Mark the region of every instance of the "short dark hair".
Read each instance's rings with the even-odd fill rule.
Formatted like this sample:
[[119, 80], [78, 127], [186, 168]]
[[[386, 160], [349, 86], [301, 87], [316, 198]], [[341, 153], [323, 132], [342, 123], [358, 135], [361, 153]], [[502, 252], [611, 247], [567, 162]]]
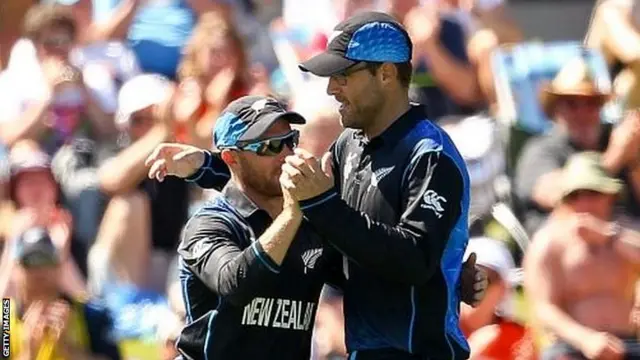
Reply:
[[70, 8], [56, 4], [39, 4], [31, 7], [26, 14], [23, 24], [23, 32], [26, 37], [35, 42], [43, 35], [43, 32], [52, 27], [65, 27], [74, 39], [76, 37], [77, 29], [77, 25]]
[[[402, 63], [393, 63], [396, 67], [397, 71], [397, 77], [402, 86], [408, 89], [412, 78], [413, 69], [412, 65], [410, 61]], [[375, 75], [378, 69], [382, 66], [383, 62], [367, 62], [367, 67], [366, 67], [371, 74]]]

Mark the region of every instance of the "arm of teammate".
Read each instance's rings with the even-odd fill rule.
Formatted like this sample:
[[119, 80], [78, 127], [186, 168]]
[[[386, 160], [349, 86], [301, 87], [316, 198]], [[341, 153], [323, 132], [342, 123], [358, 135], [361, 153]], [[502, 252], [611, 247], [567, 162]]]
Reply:
[[230, 172], [228, 167], [220, 157], [207, 150], [202, 150], [204, 154], [204, 160], [201, 167], [194, 173], [186, 178], [185, 179], [186, 181], [195, 183], [197, 185], [202, 188], [221, 190], [226, 185], [230, 178]]
[[244, 304], [252, 298], [262, 289], [269, 285], [271, 281], [279, 273], [281, 264], [301, 222], [302, 217], [300, 213], [285, 210], [277, 217], [269, 228], [255, 241], [245, 249], [241, 249], [238, 244], [248, 241], [240, 237], [242, 233], [228, 220], [223, 219], [220, 215], [205, 210], [193, 216], [186, 226], [183, 241], [179, 252], [187, 266], [196, 276], [215, 292], [227, 298], [233, 303], [240, 305]]
[[149, 167], [148, 176], [162, 182], [165, 177], [170, 175], [185, 179], [186, 181], [195, 183], [202, 188], [211, 188], [221, 190], [226, 185], [230, 178], [230, 170], [218, 154], [190, 145], [175, 143], [162, 143], [154, 148], [145, 161], [145, 166]]
[[301, 207], [306, 217], [323, 236], [343, 254], [359, 265], [390, 279], [411, 284], [422, 284], [429, 280], [440, 264], [447, 241], [455, 223], [461, 213], [463, 179], [457, 167], [450, 158], [438, 152], [428, 151], [414, 159], [407, 170], [404, 182], [403, 202], [405, 206], [399, 224], [392, 226], [375, 221], [367, 215], [352, 208], [342, 200], [334, 188], [314, 198], [301, 202]]

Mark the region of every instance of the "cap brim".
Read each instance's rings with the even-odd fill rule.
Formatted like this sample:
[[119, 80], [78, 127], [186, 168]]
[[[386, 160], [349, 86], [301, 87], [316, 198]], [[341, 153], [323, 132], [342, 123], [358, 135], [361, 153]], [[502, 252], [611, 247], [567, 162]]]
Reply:
[[324, 52], [317, 55], [299, 65], [300, 71], [309, 72], [317, 76], [324, 77], [328, 77], [342, 72], [357, 63], [357, 61], [349, 60], [338, 54], [330, 52]]
[[567, 188], [563, 193], [562, 197], [563, 199], [567, 197], [573, 193], [577, 191], [586, 190], [592, 191], [603, 194], [611, 195], [615, 195], [621, 192], [624, 186], [619, 182], [615, 181], [607, 181], [600, 183], [588, 183], [572, 186]]
[[287, 120], [291, 124], [305, 124], [306, 122], [304, 118], [299, 114], [295, 112], [287, 112], [283, 113], [274, 113], [262, 116], [259, 121], [250, 126], [247, 130], [238, 140], [241, 141], [252, 141], [260, 139], [265, 132], [277, 121], [281, 119]]

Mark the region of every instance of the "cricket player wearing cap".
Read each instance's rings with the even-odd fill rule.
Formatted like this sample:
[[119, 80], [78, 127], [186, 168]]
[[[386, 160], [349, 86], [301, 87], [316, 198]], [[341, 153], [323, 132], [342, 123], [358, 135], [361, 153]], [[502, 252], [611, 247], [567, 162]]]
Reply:
[[[469, 179], [464, 161], [445, 132], [426, 118], [424, 107], [409, 104], [408, 89], [411, 73], [412, 43], [402, 25], [386, 14], [366, 11], [338, 24], [326, 51], [301, 65], [301, 69], [329, 79], [328, 92], [340, 102], [341, 122], [346, 128], [322, 162], [300, 149], [286, 159], [281, 180], [282, 187], [299, 201], [305, 218], [327, 243], [344, 255], [345, 293], [346, 345], [352, 359], [363, 359], [468, 358], [468, 345], [458, 325], [461, 274], [466, 275], [462, 265], [468, 236]], [[170, 148], [169, 156], [159, 156], [159, 152], [152, 154], [150, 176], [161, 178], [167, 174], [188, 176], [202, 186], [212, 187], [224, 171], [216, 157], [193, 149], [175, 147], [169, 144], [159, 149], [165, 151]], [[484, 289], [485, 278], [475, 281], [472, 270], [469, 283]], [[473, 257], [465, 269], [473, 269]], [[194, 163], [201, 168], [194, 172]]]
[[402, 25], [384, 13], [367, 12], [356, 15], [335, 27], [335, 35], [324, 52], [300, 65], [301, 70], [329, 78], [328, 91], [340, 104], [341, 123], [346, 128], [322, 162], [302, 152], [288, 158], [283, 170], [286, 184], [293, 195], [298, 198], [305, 217], [323, 237], [345, 256], [345, 298], [346, 344], [351, 359], [466, 359], [469, 355], [468, 345], [459, 327], [459, 281], [468, 235], [469, 179], [464, 161], [448, 135], [426, 117], [426, 108], [409, 103], [408, 89], [411, 73], [412, 42]]
[[304, 124], [302, 115], [287, 111], [277, 100], [256, 96], [248, 96], [232, 101], [217, 120], [214, 131], [214, 144], [221, 152], [220, 157], [230, 169], [231, 178], [220, 194], [201, 208], [187, 223], [179, 249], [182, 285], [187, 314], [187, 323], [176, 346], [185, 359], [309, 359], [312, 333], [319, 296], [325, 281], [341, 280], [340, 258], [335, 250], [323, 246], [322, 238], [304, 219], [298, 203], [280, 184], [281, 169], [286, 156], [291, 156], [298, 141], [298, 130], [291, 130], [291, 124]]

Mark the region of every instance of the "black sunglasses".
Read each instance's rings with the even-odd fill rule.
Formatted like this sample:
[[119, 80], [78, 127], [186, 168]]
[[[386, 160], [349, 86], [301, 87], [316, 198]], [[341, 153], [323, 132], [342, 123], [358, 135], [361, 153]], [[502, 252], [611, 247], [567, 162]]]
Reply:
[[296, 148], [299, 142], [299, 130], [293, 130], [286, 134], [259, 140], [258, 141], [242, 143], [238, 144], [238, 149], [240, 150], [253, 152], [260, 156], [275, 156], [281, 153], [286, 145], [291, 150]]
[[348, 77], [353, 74], [366, 69], [373, 68], [371, 63], [365, 62], [360, 62], [353, 65], [341, 72], [337, 74], [330, 76], [341, 86], [345, 86], [347, 82]]

